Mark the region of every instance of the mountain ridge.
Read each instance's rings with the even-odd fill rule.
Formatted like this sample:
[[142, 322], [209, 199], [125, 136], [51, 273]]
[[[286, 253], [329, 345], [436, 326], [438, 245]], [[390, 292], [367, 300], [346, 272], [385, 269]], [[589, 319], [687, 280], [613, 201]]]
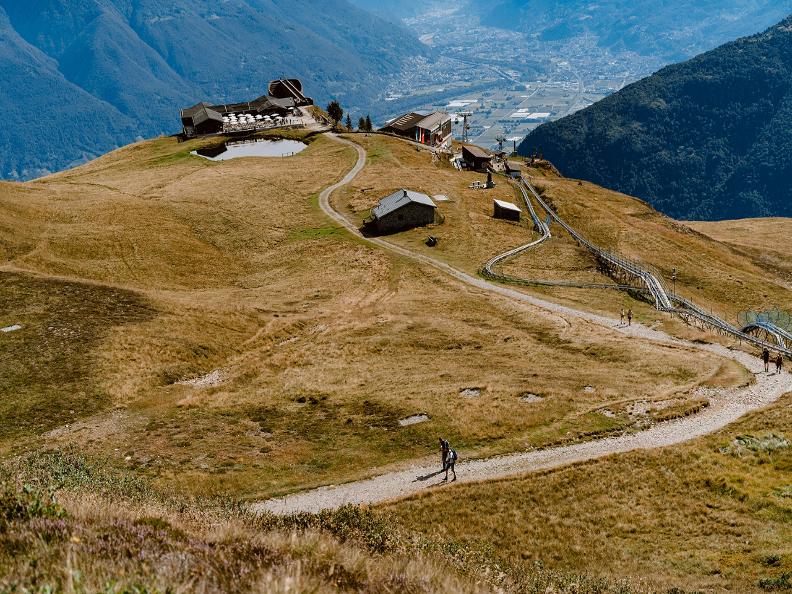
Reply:
[[663, 212], [677, 218], [715, 220], [763, 216], [792, 216], [788, 181], [792, 168], [787, 142], [792, 125], [792, 16], [762, 33], [737, 40], [682, 63], [669, 66], [586, 109], [558, 121], [540, 126], [520, 144], [520, 154], [543, 153], [566, 175], [583, 178], [645, 200]]
[[[45, 99], [54, 92], [36, 78], [21, 78], [0, 94], [0, 103], [17, 104], [18, 125], [0, 137], [0, 178], [26, 179], [102, 153], [140, 137], [149, 137], [178, 131], [178, 109], [202, 100], [217, 102], [245, 100], [265, 93], [267, 81], [286, 75], [304, 79], [311, 95], [321, 102], [337, 97], [349, 109], [362, 112], [378, 91], [381, 78], [399, 70], [408, 57], [427, 54], [428, 49], [400, 25], [380, 19], [344, 0], [298, 2], [294, 0], [237, 0], [220, 4], [204, 1], [177, 0], [166, 5], [154, 0], [78, 0], [67, 4], [59, 0], [38, 0], [25, 6], [12, 0], [0, 0], [0, 72], [37, 65], [48, 72], [47, 76], [63, 81], [61, 95], [71, 97], [52, 111]], [[80, 148], [59, 140], [51, 143], [40, 135], [34, 119], [50, 112], [66, 138], [77, 135]], [[82, 138], [80, 130], [96, 122], [95, 139]], [[84, 106], [93, 116], [86, 121], [78, 115]], [[35, 111], [25, 107], [30, 101], [37, 106]], [[23, 152], [17, 148], [24, 142], [28, 148]]]

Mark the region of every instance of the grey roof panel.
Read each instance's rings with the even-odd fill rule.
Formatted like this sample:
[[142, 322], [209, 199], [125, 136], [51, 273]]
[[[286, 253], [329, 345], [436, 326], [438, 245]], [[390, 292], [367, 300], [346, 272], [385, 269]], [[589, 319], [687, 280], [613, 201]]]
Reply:
[[447, 121], [451, 119], [451, 116], [445, 112], [437, 111], [427, 116], [418, 123], [417, 127], [427, 130], [433, 130]]
[[403, 115], [389, 122], [384, 128], [390, 128], [401, 131], [405, 131], [414, 127], [427, 116], [412, 112]]
[[516, 212], [522, 212], [520, 208], [516, 205], [512, 203], [496, 199], [495, 199], [493, 203], [504, 209]]
[[487, 152], [483, 149], [477, 146], [473, 145], [465, 145], [462, 150], [468, 152], [475, 157], [483, 159], [489, 159], [493, 156]]
[[430, 197], [421, 193], [402, 189], [380, 200], [379, 204], [371, 212], [377, 220], [411, 203], [422, 204], [429, 207], [436, 208], [435, 204]]

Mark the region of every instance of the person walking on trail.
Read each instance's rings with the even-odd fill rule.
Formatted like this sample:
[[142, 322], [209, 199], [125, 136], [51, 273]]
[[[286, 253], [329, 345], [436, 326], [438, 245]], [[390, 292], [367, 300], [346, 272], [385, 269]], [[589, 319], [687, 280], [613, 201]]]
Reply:
[[458, 458], [457, 452], [449, 446], [446, 457], [444, 466], [445, 468], [445, 474], [444, 481], [448, 481], [448, 474], [449, 470], [453, 473], [453, 477], [452, 482], [457, 479], [455, 471], [455, 463]]
[[776, 373], [779, 374], [782, 372], [783, 364], [783, 356], [779, 353], [777, 356], [775, 363], [776, 365]]
[[764, 347], [762, 354], [762, 358], [764, 365], [764, 370], [765, 372], [769, 372], [769, 368], [770, 354], [768, 349]]
[[450, 443], [446, 440], [444, 438], [440, 438], [441, 460], [441, 472], [446, 471], [446, 475], [447, 473], [446, 467], [448, 454], [450, 450]]
[[630, 308], [627, 313], [628, 325], [629, 326], [631, 326], [633, 315], [632, 309]]
[[625, 321], [625, 309], [623, 308], [621, 308], [620, 321], [620, 325], [623, 326]]

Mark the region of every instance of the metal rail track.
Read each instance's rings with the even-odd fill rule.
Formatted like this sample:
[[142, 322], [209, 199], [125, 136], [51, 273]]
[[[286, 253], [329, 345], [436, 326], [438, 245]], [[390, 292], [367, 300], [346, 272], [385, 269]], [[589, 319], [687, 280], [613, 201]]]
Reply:
[[754, 330], [762, 331], [766, 333], [766, 335], [772, 336], [778, 343], [786, 348], [792, 347], [792, 334], [770, 322], [762, 321], [756, 321], [756, 322], [749, 324], [741, 329], [742, 332], [749, 333]]
[[514, 284], [529, 286], [564, 287], [575, 288], [603, 289], [616, 290], [629, 290], [637, 288], [629, 285], [596, 283], [583, 283], [572, 281], [563, 281], [536, 279], [527, 279], [495, 272], [494, 268], [508, 260], [542, 244], [552, 237], [549, 227], [537, 214], [529, 197], [526, 187], [522, 184], [516, 184], [521, 192], [524, 203], [531, 217], [535, 230], [541, 235], [538, 239], [531, 242], [495, 256], [485, 263], [481, 271], [484, 276], [492, 280]]
[[[485, 264], [482, 271], [484, 275], [492, 279], [510, 283], [531, 285], [600, 288], [646, 291], [651, 295], [657, 310], [679, 316], [689, 323], [697, 323], [742, 342], [778, 353], [792, 359], [792, 351], [784, 340], [779, 340], [777, 345], [753, 336], [705, 310], [691, 301], [669, 291], [660, 274], [616, 254], [603, 249], [588, 240], [562, 219], [542, 198], [529, 181], [521, 178], [518, 183], [527, 209], [541, 237], [534, 241], [494, 257]], [[620, 271], [622, 275], [637, 280], [642, 286], [637, 286], [619, 284], [609, 285], [585, 284], [561, 281], [548, 281], [524, 279], [496, 273], [493, 267], [530, 249], [539, 246], [552, 236], [547, 224], [538, 217], [530, 199], [529, 192], [543, 210], [579, 244], [592, 254], [596, 259], [609, 267]], [[770, 332], [777, 337], [777, 333]]]

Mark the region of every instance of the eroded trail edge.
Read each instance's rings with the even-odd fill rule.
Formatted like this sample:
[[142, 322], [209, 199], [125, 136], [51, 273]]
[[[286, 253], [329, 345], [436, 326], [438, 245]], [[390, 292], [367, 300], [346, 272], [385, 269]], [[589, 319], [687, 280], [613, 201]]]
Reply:
[[[366, 238], [367, 242], [434, 267], [473, 287], [543, 309], [548, 312], [584, 320], [638, 338], [693, 348], [737, 361], [753, 372], [757, 380], [752, 385], [740, 388], [712, 391], [709, 407], [695, 415], [658, 424], [644, 431], [569, 445], [469, 461], [460, 461], [457, 465], [458, 484], [503, 478], [530, 472], [557, 468], [562, 466], [635, 450], [659, 448], [679, 444], [717, 431], [750, 412], [768, 406], [792, 390], [792, 377], [789, 373], [775, 374], [764, 373], [760, 361], [748, 354], [718, 345], [700, 345], [681, 340], [662, 332], [637, 325], [627, 328], [617, 327], [617, 320], [560, 305], [500, 286], [458, 270], [445, 263], [378, 238]], [[334, 509], [346, 504], [374, 504], [405, 497], [440, 485], [439, 462], [424, 460], [405, 469], [387, 473], [368, 479], [337, 485], [331, 485], [253, 504], [253, 510], [283, 514]], [[320, 195], [320, 206], [327, 215], [357, 236], [362, 237], [357, 227], [330, 206], [330, 196], [338, 189], [352, 182], [366, 164], [366, 152], [362, 147], [350, 141], [328, 134], [335, 140], [355, 148], [358, 154], [357, 164], [341, 181], [325, 189]]]

